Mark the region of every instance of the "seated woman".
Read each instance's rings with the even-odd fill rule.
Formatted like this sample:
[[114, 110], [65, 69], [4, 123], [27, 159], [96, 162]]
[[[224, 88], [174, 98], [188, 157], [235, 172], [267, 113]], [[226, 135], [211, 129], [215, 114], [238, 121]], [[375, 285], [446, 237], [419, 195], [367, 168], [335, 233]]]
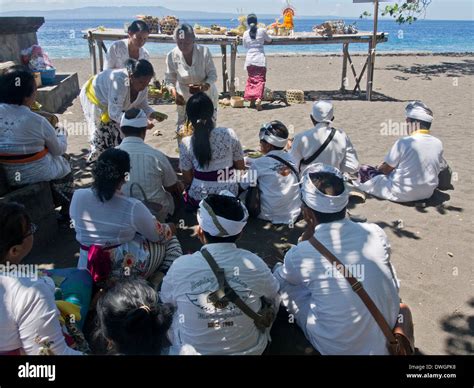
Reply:
[[67, 148], [67, 138], [65, 134], [59, 134], [45, 118], [31, 111], [31, 108], [35, 101], [37, 89], [33, 74], [26, 68], [22, 66], [14, 66], [3, 73], [0, 78], [0, 164], [6, 174], [9, 186], [13, 187], [43, 182], [50, 182], [55, 205], [62, 207], [61, 213], [67, 216], [74, 188], [73, 179], [69, 162], [64, 156]]
[[148, 52], [144, 47], [149, 35], [149, 27], [143, 20], [136, 20], [131, 23], [128, 28], [128, 38], [126, 39], [116, 41], [108, 48], [104, 69], [121, 69], [125, 67], [125, 62], [131, 58], [137, 60], [144, 59], [148, 61], [150, 60], [150, 56]]
[[83, 353], [70, 348], [66, 343], [60, 323], [58, 310], [55, 300], [55, 283], [52, 279], [62, 277], [60, 288], [65, 300], [58, 303], [58, 307], [65, 307], [65, 301], [71, 301], [74, 296], [74, 304], [81, 306], [81, 322], [83, 322], [90, 302], [92, 282], [89, 272], [68, 269], [48, 271], [53, 278], [44, 277], [37, 277], [36, 268], [27, 271], [29, 266], [19, 264], [30, 251], [33, 245], [33, 235], [37, 228], [31, 221], [23, 206], [15, 203], [1, 203], [0, 208], [0, 264], [1, 269], [0, 276], [0, 355], [39, 355], [46, 347], [49, 354], [62, 355], [79, 355]]
[[130, 172], [130, 158], [127, 152], [117, 149], [107, 149], [99, 158], [93, 170], [94, 181], [92, 188], [77, 190], [72, 199], [70, 214], [76, 233], [76, 238], [81, 246], [78, 268], [89, 269], [96, 283], [111, 281], [127, 276], [138, 276], [158, 283], [160, 277], [169, 267], [174, 260], [182, 254], [181, 246], [174, 235], [176, 231], [174, 224], [160, 224], [140, 200], [123, 196], [121, 189]]
[[171, 305], [159, 304], [157, 292], [142, 279], [124, 279], [100, 297], [97, 304], [97, 328], [94, 336], [99, 348], [105, 344], [106, 354], [135, 355], [158, 355], [167, 353], [167, 347], [170, 345], [166, 337], [167, 332], [171, 325], [173, 312]]
[[187, 191], [186, 199], [188, 206], [196, 210], [199, 205], [199, 201], [203, 199], [209, 194], [217, 194], [223, 190], [229, 190], [234, 196], [238, 194], [239, 186], [235, 176], [235, 170], [245, 170], [244, 156], [241, 144], [233, 130], [229, 128], [220, 127], [216, 128], [213, 120], [214, 108], [211, 100], [205, 93], [199, 93], [192, 96], [189, 100], [186, 107], [187, 116], [194, 129], [192, 137], [185, 137], [180, 144], [180, 168], [183, 174], [184, 183], [189, 187]]

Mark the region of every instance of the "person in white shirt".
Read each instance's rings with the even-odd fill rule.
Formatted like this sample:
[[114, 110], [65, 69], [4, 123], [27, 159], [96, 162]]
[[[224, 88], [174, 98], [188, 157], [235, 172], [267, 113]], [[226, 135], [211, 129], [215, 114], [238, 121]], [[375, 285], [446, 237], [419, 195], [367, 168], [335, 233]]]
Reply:
[[217, 80], [217, 71], [209, 48], [195, 43], [195, 36], [193, 28], [188, 24], [182, 24], [176, 28], [174, 35], [174, 40], [178, 46], [168, 53], [166, 60], [167, 69], [165, 75], [165, 83], [170, 90], [177, 106], [178, 119], [177, 120], [177, 131], [186, 123], [186, 111], [185, 107], [187, 102], [192, 95], [199, 92], [203, 92], [207, 94], [213, 103], [214, 111], [213, 117], [215, 122], [217, 121], [217, 113], [219, 93], [215, 84]]
[[145, 194], [148, 201], [161, 205], [162, 207], [157, 216], [159, 222], [165, 222], [167, 218], [173, 214], [175, 210], [174, 200], [173, 196], [180, 197], [184, 189], [183, 184], [178, 180], [175, 172], [167, 156], [160, 151], [145, 143], [147, 120], [146, 114], [143, 110], [131, 109], [123, 114], [121, 122], [121, 131], [124, 138], [120, 146], [115, 147], [127, 152], [130, 156], [131, 164], [131, 171], [128, 179], [122, 188], [123, 195], [136, 197], [137, 193], [140, 198], [143, 194], [132, 185], [137, 183]]
[[166, 335], [171, 325], [173, 313], [172, 306], [159, 303], [158, 293], [143, 279], [123, 279], [102, 295], [97, 304], [97, 327], [94, 337], [98, 343], [107, 343], [106, 355], [158, 355], [165, 354], [169, 344]]
[[261, 128], [259, 136], [260, 138], [260, 147], [261, 151], [264, 156], [253, 161], [249, 169], [249, 176], [257, 181], [257, 184], [260, 191], [261, 211], [258, 218], [272, 222], [274, 224], [294, 224], [301, 211], [301, 206], [299, 180], [299, 176], [291, 157], [284, 149], [287, 145], [289, 133], [285, 125], [279, 121], [272, 121]]
[[258, 22], [256, 14], [250, 14], [247, 18], [247, 23], [250, 28], [243, 34], [243, 46], [248, 50], [246, 55], [245, 68], [248, 73], [248, 77], [244, 97], [247, 100], [256, 105], [257, 111], [262, 109], [261, 103], [264, 96], [267, 70], [266, 63], [266, 59], [264, 51], [264, 44], [272, 41], [264, 28], [258, 28]]
[[359, 173], [360, 181], [357, 187], [367, 193], [376, 197], [402, 203], [429, 199], [433, 194], [439, 183], [438, 175], [446, 163], [443, 157], [443, 146], [441, 141], [432, 135], [430, 130], [433, 119], [433, 113], [422, 101], [413, 101], [406, 106], [406, 121], [409, 135], [399, 139], [393, 146], [379, 167], [362, 166]]
[[77, 239], [81, 247], [78, 265], [80, 269], [89, 269], [96, 283], [103, 283], [108, 281], [132, 276], [159, 281], [163, 273], [167, 271], [173, 260], [182, 254], [181, 246], [175, 236], [176, 230], [174, 224], [160, 224], [140, 200], [123, 196], [121, 189], [130, 171], [130, 158], [127, 152], [113, 148], [102, 153], [93, 169], [93, 188], [76, 190], [72, 200], [70, 214]]
[[67, 215], [74, 188], [73, 176], [69, 162], [64, 156], [67, 149], [67, 137], [65, 132], [61, 133], [52, 126], [47, 119], [30, 110], [36, 99], [37, 89], [33, 74], [24, 66], [13, 66], [0, 76], [0, 165], [4, 169], [9, 186], [14, 187], [43, 182], [50, 182], [54, 201], [56, 206], [61, 206], [61, 215]]
[[322, 355], [388, 355], [386, 338], [375, 320], [361, 299], [352, 289], [346, 278], [323, 256], [307, 241], [313, 236], [339, 259], [363, 285], [365, 289], [391, 327], [395, 326], [399, 311], [398, 281], [390, 260], [390, 247], [386, 234], [378, 225], [366, 223], [356, 223], [345, 217], [349, 197], [341, 172], [333, 167], [327, 165], [317, 164], [307, 169], [303, 178], [302, 191], [304, 217], [307, 223], [307, 228], [297, 246], [290, 249], [285, 256], [284, 263], [273, 272], [280, 283], [280, 292], [283, 304], [294, 317], [310, 342]]
[[[329, 101], [320, 100], [313, 104], [311, 119], [315, 128], [297, 134], [294, 138], [291, 148], [289, 152], [302, 175], [305, 169], [314, 164], [319, 163], [330, 165], [335, 167], [344, 173], [351, 174], [356, 174], [359, 169], [359, 163], [356, 151], [348, 135], [342, 129], [333, 129], [332, 124], [334, 120], [334, 109], [333, 104]], [[325, 149], [314, 160], [314, 156], [330, 138], [330, 141]]]
[[125, 62], [131, 58], [137, 60], [144, 59], [150, 62], [150, 56], [148, 51], [144, 47], [149, 35], [149, 27], [143, 20], [135, 20], [128, 26], [128, 38], [126, 39], [115, 41], [109, 48], [106, 55], [104, 69], [120, 69], [125, 68]]
[[121, 143], [120, 122], [123, 112], [132, 108], [143, 109], [148, 117], [147, 129], [154, 128], [153, 120], [161, 121], [165, 120], [167, 116], [153, 110], [148, 104], [148, 85], [154, 75], [154, 69], [149, 61], [142, 59], [138, 60], [130, 59], [126, 61], [126, 68], [117, 70], [106, 70], [90, 78], [82, 88], [80, 94], [80, 99], [89, 132], [91, 149], [88, 158], [88, 162], [94, 162], [104, 150], [117, 146]]
[[39, 355], [45, 341], [50, 343], [49, 351], [56, 355], [81, 355], [82, 353], [67, 346], [60, 324], [59, 313], [55, 301], [55, 289], [54, 282], [49, 278], [36, 278], [38, 274], [32, 277], [33, 271], [21, 271], [20, 263], [32, 248], [34, 239], [33, 235], [36, 230], [23, 206], [15, 203], [0, 203], [0, 210], [0, 272], [0, 355]]
[[171, 341], [174, 347], [180, 348], [184, 345], [191, 345], [197, 353], [204, 355], [261, 355], [269, 342], [269, 327], [264, 330], [258, 329], [253, 320], [232, 302], [222, 305], [216, 305], [209, 301], [209, 295], [219, 288], [217, 279], [202, 252], [207, 251], [223, 271], [229, 284], [245, 303], [255, 312], [259, 312], [263, 305], [262, 296], [275, 312], [279, 304], [278, 283], [263, 260], [251, 252], [238, 248], [235, 244], [247, 223], [248, 213], [244, 205], [228, 191], [224, 191], [217, 195], [211, 195], [200, 202], [197, 234], [203, 245], [201, 251], [181, 257], [174, 262], [163, 281], [160, 297], [163, 302], [172, 304], [176, 309], [173, 319]]
[[196, 210], [200, 200], [204, 198], [209, 194], [217, 194], [223, 190], [228, 190], [237, 196], [239, 189], [238, 174], [245, 169], [244, 155], [241, 144], [234, 131], [230, 128], [216, 127], [213, 118], [213, 103], [205, 93], [199, 93], [192, 96], [189, 100], [186, 107], [187, 115], [194, 129], [193, 135], [183, 139], [179, 146], [180, 158], [179, 166], [183, 174], [183, 179], [187, 189], [185, 200], [189, 210]]

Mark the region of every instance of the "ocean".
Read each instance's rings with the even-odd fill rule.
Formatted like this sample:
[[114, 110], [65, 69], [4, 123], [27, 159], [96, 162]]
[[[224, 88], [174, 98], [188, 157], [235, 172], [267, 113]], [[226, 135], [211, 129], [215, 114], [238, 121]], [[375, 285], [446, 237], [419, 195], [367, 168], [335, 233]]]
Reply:
[[[395, 22], [390, 20], [381, 20], [379, 24], [379, 31], [389, 32], [389, 41], [378, 46], [378, 52], [402, 53], [407, 52], [441, 53], [448, 52], [474, 52], [474, 21], [446, 21], [420, 20], [411, 25], [399, 25]], [[51, 58], [87, 58], [89, 54], [87, 42], [83, 37], [83, 30], [100, 26], [111, 28], [123, 28], [130, 20], [93, 19], [87, 20], [47, 20], [38, 32], [39, 44], [43, 47]], [[266, 53], [325, 53], [340, 52], [341, 48], [335, 45], [306, 45], [302, 46], [266, 46]], [[234, 27], [238, 26], [238, 21], [227, 19], [215, 19], [213, 20], [181, 20], [192, 25], [196, 23], [206, 26], [217, 24], [228, 27]], [[311, 31], [313, 26], [326, 21], [322, 19], [295, 19], [295, 31]], [[164, 55], [175, 46], [170, 44], [158, 44], [148, 43], [146, 47], [152, 56]], [[346, 24], [356, 23], [360, 31], [371, 31], [373, 24], [371, 20], [356, 19], [345, 19]], [[351, 52], [366, 51], [368, 45], [352, 44], [350, 48]], [[220, 54], [220, 48], [216, 46], [209, 46], [214, 54]], [[271, 24], [274, 20], [267, 19], [259, 20], [266, 24]], [[105, 44], [110, 45], [111, 41]], [[240, 47], [239, 51], [244, 51]]]

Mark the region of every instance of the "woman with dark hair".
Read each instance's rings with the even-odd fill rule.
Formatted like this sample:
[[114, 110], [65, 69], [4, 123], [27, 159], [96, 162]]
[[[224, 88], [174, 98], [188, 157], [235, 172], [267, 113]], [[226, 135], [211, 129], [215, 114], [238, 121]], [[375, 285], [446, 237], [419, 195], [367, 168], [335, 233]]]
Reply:
[[207, 47], [196, 44], [193, 27], [188, 24], [181, 24], [176, 29], [174, 33], [174, 40], [178, 46], [168, 53], [166, 61], [167, 68], [165, 76], [165, 82], [170, 89], [175, 100], [177, 107], [178, 116], [177, 125], [178, 130], [186, 121], [186, 103], [193, 94], [200, 92], [206, 93], [212, 101], [214, 112], [213, 117], [216, 122], [219, 93], [215, 84], [217, 80], [217, 71], [210, 51]]
[[121, 193], [121, 188], [128, 178], [130, 170], [130, 158], [127, 152], [117, 149], [108, 149], [101, 154], [93, 170], [93, 188], [77, 190], [74, 195], [71, 206], [71, 217], [76, 233], [76, 239], [81, 245], [78, 268], [90, 270], [95, 283], [104, 283], [110, 280], [131, 276], [137, 276], [159, 282], [162, 274], [167, 271], [173, 260], [181, 255], [181, 247], [175, 235], [176, 231], [174, 224], [160, 224], [140, 200], [128, 197]]
[[159, 355], [165, 353], [165, 349], [170, 345], [166, 337], [167, 332], [171, 325], [173, 311], [171, 305], [160, 304], [157, 292], [143, 280], [124, 279], [116, 284], [99, 298], [97, 305], [97, 327], [94, 337], [101, 345], [105, 342], [107, 354], [134, 355]]
[[67, 148], [67, 138], [65, 133], [60, 133], [43, 117], [30, 110], [35, 101], [37, 89], [33, 74], [24, 66], [13, 66], [0, 76], [0, 164], [6, 173], [8, 183], [11, 187], [27, 185], [46, 181], [51, 183], [55, 204], [62, 207], [62, 214], [67, 215], [74, 188], [73, 179], [69, 162], [63, 157]]
[[167, 116], [153, 110], [148, 104], [148, 85], [154, 75], [154, 69], [150, 62], [144, 59], [137, 60], [133, 59], [128, 59], [125, 64], [125, 68], [117, 70], [106, 70], [90, 78], [83, 87], [80, 94], [81, 103], [87, 123], [90, 137], [91, 149], [88, 159], [89, 163], [95, 160], [105, 150], [121, 144], [120, 123], [123, 112], [133, 108], [143, 109], [149, 118], [147, 129], [154, 128], [153, 120], [161, 121], [165, 120]]
[[130, 58], [137, 60], [144, 59], [148, 61], [150, 60], [149, 52], [143, 47], [147, 40], [150, 32], [147, 24], [141, 20], [135, 20], [128, 26], [128, 38], [126, 39], [115, 41], [108, 50], [104, 69], [120, 69], [125, 67], [125, 62]]
[[211, 99], [202, 92], [191, 96], [186, 106], [187, 116], [195, 131], [191, 137], [185, 137], [180, 144], [180, 168], [183, 173], [184, 182], [188, 187], [186, 200], [192, 208], [196, 208], [200, 200], [204, 198], [209, 194], [217, 194], [223, 190], [228, 190], [237, 196], [238, 191], [238, 183], [235, 170], [245, 170], [244, 157], [241, 144], [234, 131], [229, 128], [219, 127], [215, 128], [213, 117], [214, 108]]
[[[65, 269], [46, 271], [46, 275], [63, 279], [59, 285], [63, 298], [57, 305], [54, 299], [58, 299], [58, 291], [52, 278], [45, 276], [39, 276], [36, 266], [20, 264], [26, 255], [31, 251], [37, 226], [31, 222], [30, 218], [23, 206], [16, 203], [0, 203], [0, 355], [37, 355], [47, 350], [48, 354], [63, 355], [81, 355], [82, 353], [73, 349], [67, 345], [60, 324], [58, 308], [68, 328], [76, 324], [64, 317], [65, 309], [76, 312], [76, 322], [84, 322], [90, 301], [92, 282], [90, 275], [87, 271], [79, 271], [75, 269]], [[73, 301], [76, 309], [70, 309]], [[78, 333], [77, 328], [74, 333]]]
[[264, 43], [272, 41], [264, 28], [258, 28], [258, 22], [256, 14], [249, 14], [247, 20], [249, 28], [244, 34], [243, 41], [244, 48], [248, 49], [246, 58], [245, 67], [248, 73], [248, 78], [244, 98], [252, 103], [256, 105], [257, 110], [262, 110], [261, 103], [264, 96], [266, 77], [266, 59], [264, 51]]

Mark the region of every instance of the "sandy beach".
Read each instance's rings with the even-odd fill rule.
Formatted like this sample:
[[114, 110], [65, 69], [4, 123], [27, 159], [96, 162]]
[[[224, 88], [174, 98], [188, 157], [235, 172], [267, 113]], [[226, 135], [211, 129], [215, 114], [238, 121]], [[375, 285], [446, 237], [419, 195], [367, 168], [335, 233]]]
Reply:
[[[401, 283], [401, 298], [411, 306], [415, 324], [416, 345], [422, 354], [468, 354], [474, 351], [474, 336], [472, 324], [474, 317], [473, 215], [474, 204], [473, 185], [474, 167], [466, 159], [473, 154], [474, 55], [435, 56], [427, 55], [379, 56], [376, 61], [375, 84], [375, 102], [370, 102], [337, 92], [341, 82], [342, 56], [300, 56], [268, 56], [268, 87], [275, 91], [298, 89], [305, 90], [309, 100], [320, 98], [333, 99], [335, 106], [335, 126], [345, 129], [355, 146], [361, 163], [379, 164], [398, 136], [397, 124], [404, 121], [404, 108], [409, 100], [422, 100], [434, 110], [435, 120], [431, 133], [443, 141], [446, 158], [453, 170], [455, 191], [439, 192], [423, 206], [406, 206], [370, 198], [365, 203], [356, 205], [350, 212], [367, 217], [368, 221], [377, 223], [386, 231], [392, 246], [392, 260]], [[219, 108], [218, 125], [230, 127], [236, 131], [245, 149], [258, 149], [258, 129], [262, 123], [277, 119], [282, 121], [295, 133], [311, 128], [310, 114], [311, 102], [298, 105], [271, 104], [262, 113], [252, 109]], [[239, 246], [252, 250], [271, 263], [275, 258], [276, 250], [295, 243], [303, 230], [304, 222], [300, 222], [294, 229], [276, 228], [259, 221], [250, 221]], [[78, 249], [73, 230], [64, 226], [54, 242], [47, 247], [36, 250], [25, 260], [30, 263], [54, 263], [57, 268], [75, 266]], [[166, 122], [157, 125], [163, 136], [147, 135], [147, 142], [158, 148], [174, 160], [178, 157], [175, 136], [175, 105], [162, 105], [154, 108], [170, 116]], [[87, 152], [88, 141], [86, 133], [72, 133], [69, 137], [69, 151], [74, 161], [77, 188], [90, 184], [90, 171], [86, 168], [84, 156]], [[197, 250], [200, 244], [192, 236], [195, 218], [180, 213], [175, 217], [180, 226], [179, 236], [185, 252]], [[77, 72], [81, 86], [92, 73], [89, 59], [53, 61], [59, 72]], [[78, 99], [59, 116], [63, 124], [80, 128], [85, 122]], [[237, 89], [244, 90], [246, 79], [243, 57], [237, 59]], [[164, 78], [165, 64], [164, 58], [152, 58], [158, 79]], [[365, 59], [361, 56], [354, 56], [354, 65], [360, 70]], [[215, 58], [218, 74], [222, 75], [220, 61]], [[354, 82], [351, 76], [348, 89], [352, 90]], [[220, 79], [217, 87], [223, 88]], [[400, 219], [404, 228], [398, 227]], [[382, 130], [387, 126], [393, 131]]]

